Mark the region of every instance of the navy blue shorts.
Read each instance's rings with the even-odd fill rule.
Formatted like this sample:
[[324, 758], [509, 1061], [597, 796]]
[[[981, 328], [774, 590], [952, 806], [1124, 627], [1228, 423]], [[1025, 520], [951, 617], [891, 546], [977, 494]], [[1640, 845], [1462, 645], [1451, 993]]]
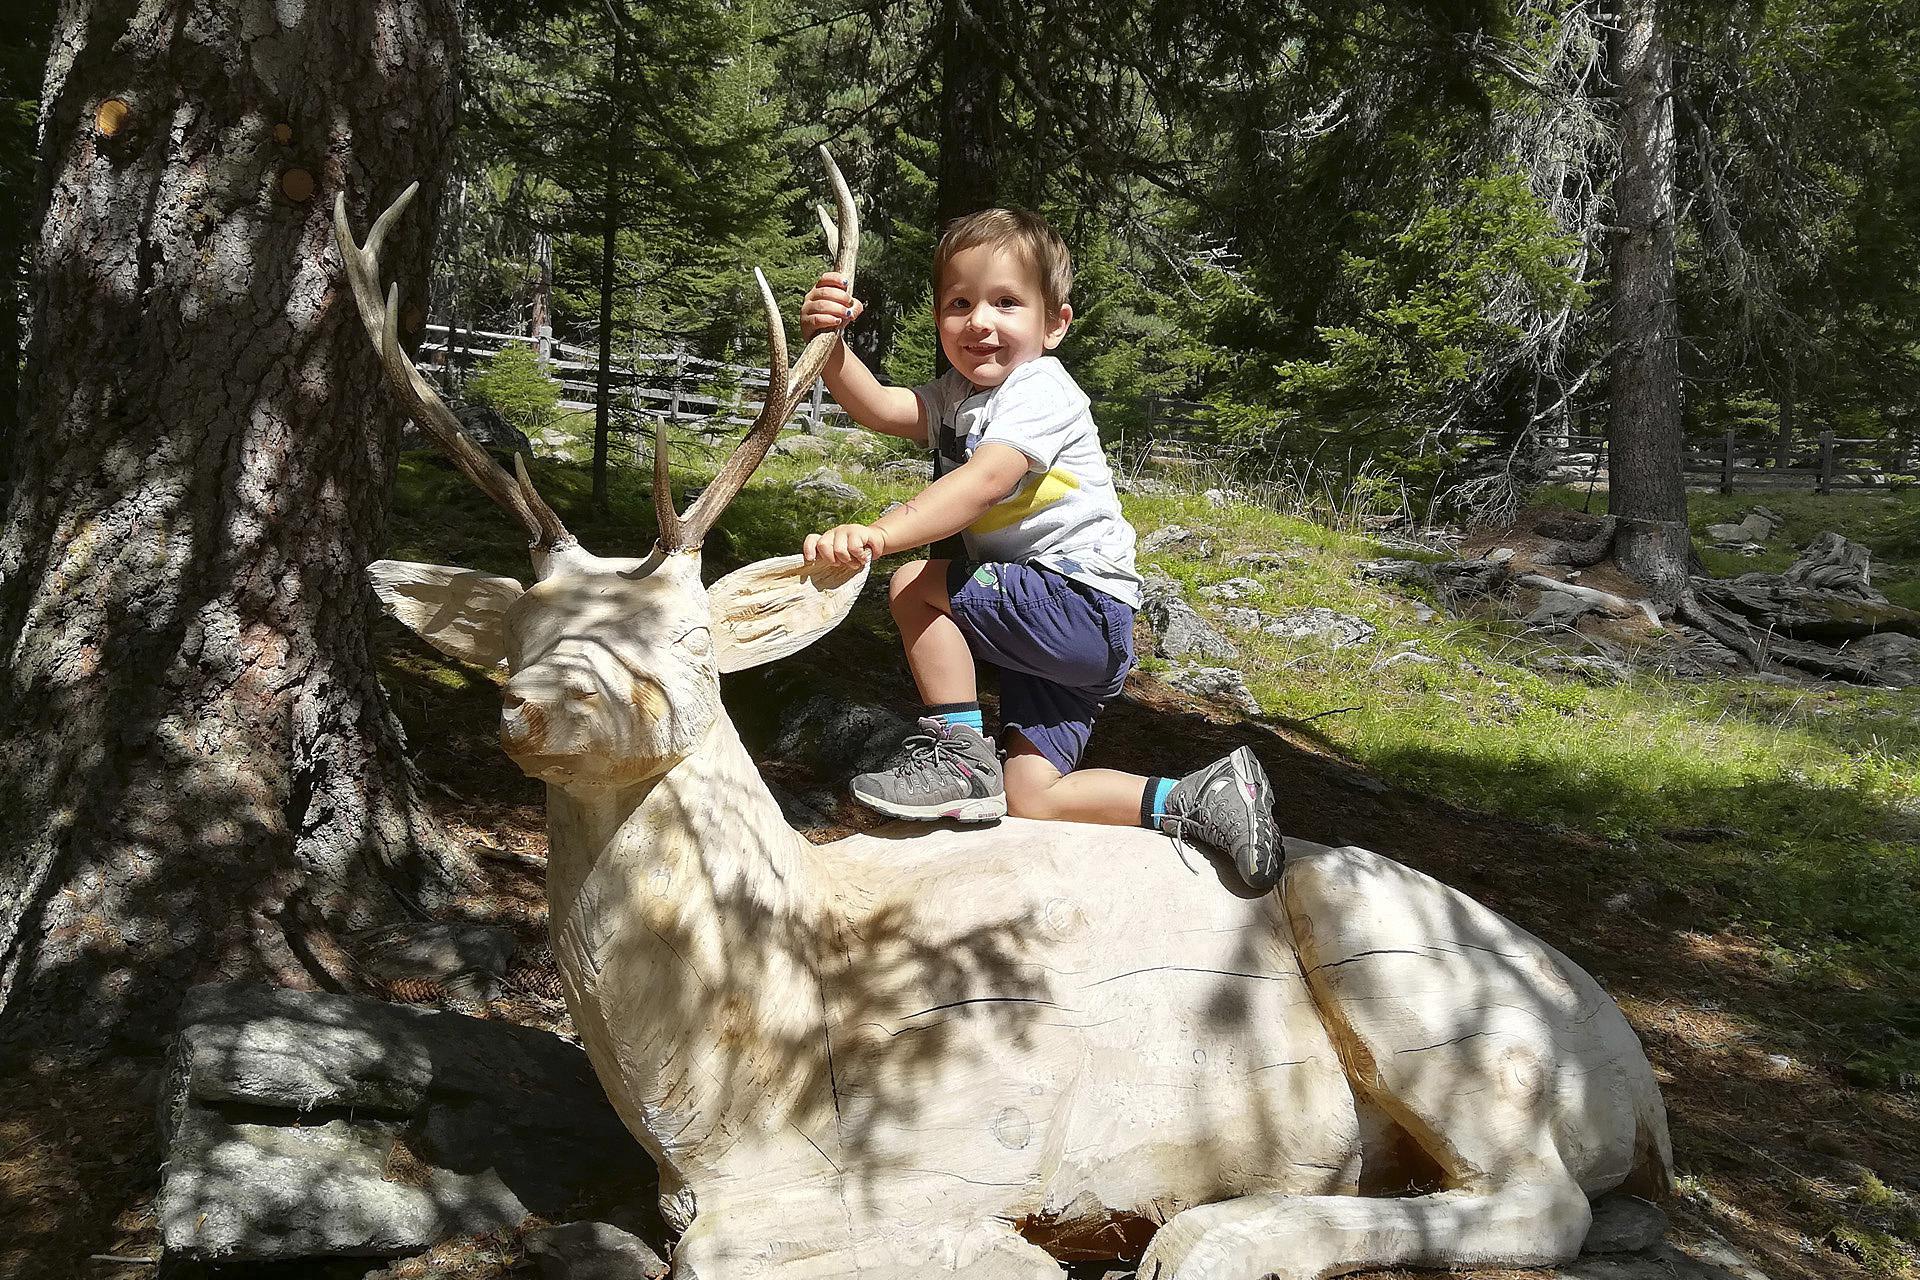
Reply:
[[949, 561], [947, 587], [954, 617], [977, 660], [1000, 668], [1001, 739], [1016, 730], [1063, 774], [1073, 771], [1084, 751], [1094, 720], [1107, 700], [1118, 694], [1134, 662], [1133, 631], [1135, 611], [1123, 601], [1050, 570], [1030, 565]]

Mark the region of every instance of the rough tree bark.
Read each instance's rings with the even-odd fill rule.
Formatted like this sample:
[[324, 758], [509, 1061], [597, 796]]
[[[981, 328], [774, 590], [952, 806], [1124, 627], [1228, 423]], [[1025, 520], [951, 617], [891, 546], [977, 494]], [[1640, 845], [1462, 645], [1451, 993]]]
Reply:
[[452, 135], [459, 30], [452, 0], [287, 8], [259, 0], [68, 0], [58, 15], [42, 110], [41, 197], [47, 214], [37, 254], [24, 429], [17, 440], [0, 544], [0, 985], [8, 1040], [25, 1029], [75, 1042], [148, 1043], [164, 1029], [187, 981], [255, 973], [298, 984], [335, 981], [334, 931], [429, 909], [456, 885], [462, 868], [422, 806], [368, 649], [375, 608], [362, 568], [382, 548], [400, 421], [345, 284], [329, 221], [340, 189], [359, 228], [415, 177], [427, 188], [387, 250], [405, 297], [422, 301], [433, 219]]
[[[591, 500], [594, 513], [604, 515], [608, 509], [608, 455], [612, 394], [612, 344], [617, 235], [623, 210], [620, 160], [622, 145], [604, 148], [598, 283], [599, 295], [599, 336], [594, 439], [591, 472]], [[610, 137], [626, 139], [623, 101], [619, 93], [626, 73], [626, 32], [624, 22], [617, 17], [613, 23], [613, 51], [610, 82], [614, 107]]]
[[[936, 226], [943, 228], [954, 218], [995, 205], [997, 198], [996, 150], [998, 109], [1003, 77], [997, 54], [983, 27], [993, 16], [989, 0], [943, 0], [938, 31], [941, 67], [939, 160], [935, 198]], [[957, 533], [932, 544], [930, 554], [937, 558], [962, 558], [966, 551]], [[934, 375], [942, 375], [951, 367], [943, 351], [936, 342]]]
[[1616, 230], [1612, 248], [1612, 335], [1616, 346], [1610, 367], [1609, 508], [1621, 521], [1614, 555], [1620, 566], [1662, 598], [1673, 598], [1686, 588], [1690, 549], [1686, 523], [1675, 292], [1673, 69], [1671, 51], [1660, 30], [1657, 0], [1622, 0], [1611, 40], [1611, 59], [1619, 96], [1621, 166], [1613, 184]]

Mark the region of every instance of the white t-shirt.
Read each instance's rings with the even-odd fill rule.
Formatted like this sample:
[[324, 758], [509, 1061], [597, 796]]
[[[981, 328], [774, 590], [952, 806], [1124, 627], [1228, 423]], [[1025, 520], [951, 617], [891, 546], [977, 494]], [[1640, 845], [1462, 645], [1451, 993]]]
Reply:
[[1043, 356], [1015, 368], [999, 386], [980, 391], [953, 369], [915, 391], [925, 405], [929, 444], [940, 454], [943, 472], [963, 464], [981, 444], [994, 443], [1017, 449], [1031, 460], [1028, 471], [1016, 488], [962, 532], [970, 556], [977, 561], [1032, 564], [1047, 568], [1114, 596], [1138, 610], [1141, 603], [1141, 581], [1135, 569], [1135, 532], [1121, 511], [1087, 398], [1056, 357]]

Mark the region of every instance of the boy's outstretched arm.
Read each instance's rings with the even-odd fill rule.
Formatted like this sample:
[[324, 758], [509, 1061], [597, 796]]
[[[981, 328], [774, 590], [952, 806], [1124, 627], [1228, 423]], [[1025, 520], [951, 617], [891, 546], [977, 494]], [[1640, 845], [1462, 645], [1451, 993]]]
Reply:
[[1005, 444], [981, 444], [967, 463], [934, 481], [917, 496], [892, 509], [871, 524], [845, 524], [807, 537], [803, 545], [804, 559], [849, 564], [924, 545], [963, 530], [1019, 486], [1032, 465], [1027, 455]]
[[[870, 430], [908, 439], [925, 446], [926, 438], [921, 401], [910, 389], [882, 385], [844, 342], [835, 344], [821, 373], [831, 394], [856, 422]], [[864, 309], [846, 288], [845, 278], [835, 271], [823, 274], [807, 296], [801, 312], [802, 340], [812, 338], [816, 333], [843, 328]]]

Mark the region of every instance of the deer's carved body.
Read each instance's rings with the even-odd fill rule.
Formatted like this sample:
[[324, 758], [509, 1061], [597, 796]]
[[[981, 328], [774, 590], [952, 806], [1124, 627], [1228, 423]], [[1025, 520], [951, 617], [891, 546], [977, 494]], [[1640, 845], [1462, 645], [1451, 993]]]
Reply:
[[[1381, 1265], [1552, 1264], [1579, 1251], [1593, 1195], [1617, 1187], [1663, 1189], [1671, 1162], [1660, 1095], [1631, 1027], [1591, 978], [1547, 945], [1440, 883], [1370, 852], [1289, 842], [1286, 876], [1271, 895], [1242, 897], [1201, 858], [1148, 831], [1008, 819], [990, 830], [908, 825], [816, 848], [789, 828], [719, 703], [719, 675], [797, 650], [843, 618], [866, 574], [769, 560], [702, 587], [697, 543], [812, 377], [813, 347], [741, 449], [683, 522], [656, 471], [663, 541], [646, 560], [602, 559], [581, 551], [522, 476], [476, 475], [535, 535], [536, 586], [440, 567], [381, 562], [371, 572], [389, 610], [447, 653], [507, 670], [501, 733], [508, 754], [549, 786], [549, 926], [573, 1021], [614, 1106], [661, 1166], [664, 1205], [686, 1230], [674, 1255], [677, 1280], [969, 1277], [985, 1280], [1061, 1277], [1057, 1256], [1122, 1256], [1148, 1244], [1140, 1274], [1162, 1280], [1312, 1280]], [[358, 251], [341, 231], [362, 309], [380, 306], [373, 253], [390, 213]], [[851, 200], [842, 186], [841, 269], [852, 268]], [[396, 361], [388, 299], [384, 347], [397, 386], [419, 381]], [[437, 400], [415, 412], [441, 433]]]

